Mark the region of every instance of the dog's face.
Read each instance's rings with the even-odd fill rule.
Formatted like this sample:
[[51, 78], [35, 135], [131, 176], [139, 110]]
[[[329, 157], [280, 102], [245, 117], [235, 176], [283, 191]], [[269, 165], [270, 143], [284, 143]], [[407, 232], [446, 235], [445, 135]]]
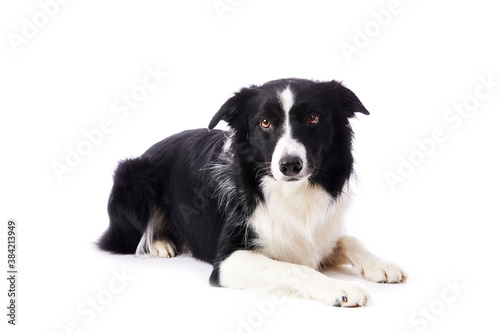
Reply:
[[209, 128], [213, 129], [220, 120], [225, 120], [235, 132], [234, 144], [239, 145], [238, 153], [254, 166], [257, 176], [268, 175], [281, 182], [295, 182], [313, 178], [335, 164], [342, 163], [342, 159], [351, 158], [351, 146], [352, 132], [347, 120], [357, 112], [369, 114], [354, 93], [336, 81], [328, 82], [319, 82], [296, 79], [286, 79], [269, 82], [261, 86], [253, 86], [241, 90], [225, 103], [211, 121]]

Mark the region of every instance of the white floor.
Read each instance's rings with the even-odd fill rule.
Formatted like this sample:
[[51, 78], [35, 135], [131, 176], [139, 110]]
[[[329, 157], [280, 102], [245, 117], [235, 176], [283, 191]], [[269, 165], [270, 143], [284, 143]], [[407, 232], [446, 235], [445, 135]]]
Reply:
[[[0, 6], [0, 31], [5, 37], [0, 45], [0, 223], [0, 261], [6, 276], [6, 224], [9, 219], [17, 220], [17, 327], [7, 325], [7, 278], [0, 278], [1, 332], [69, 332], [391, 332], [398, 333], [499, 331], [498, 311], [499, 201], [500, 48], [497, 41], [500, 28], [497, 11], [489, 2], [425, 1], [308, 1], [194, 1], [184, 2], [76, 1], [56, 6], [56, 0], [4, 2]], [[185, 129], [206, 127], [219, 106], [238, 88], [282, 77], [297, 77], [341, 80], [358, 95], [372, 115], [353, 119], [357, 180], [354, 202], [346, 218], [349, 233], [360, 238], [377, 255], [396, 262], [408, 271], [409, 281], [400, 285], [380, 285], [364, 281], [349, 266], [327, 275], [366, 284], [373, 298], [366, 307], [351, 309], [329, 307], [306, 300], [273, 297], [259, 293], [213, 288], [208, 285], [211, 266], [191, 258], [149, 259], [111, 255], [97, 251], [93, 244], [107, 226], [106, 204], [117, 160], [138, 155], [162, 138]]]
[[[408, 270], [409, 280], [402, 285], [382, 285], [364, 281], [348, 267], [329, 273], [331, 277], [364, 283], [370, 290], [372, 299], [366, 307], [351, 309], [330, 307], [310, 301], [251, 292], [213, 288], [206, 283], [212, 266], [187, 257], [168, 259], [139, 259], [132, 256], [114, 256], [98, 252], [83, 242], [55, 236], [53, 240], [46, 239], [27, 243], [37, 236], [24, 234], [21, 223], [21, 254], [19, 258], [18, 328], [23, 332], [35, 331], [46, 332], [106, 332], [123, 331], [128, 332], [159, 329], [192, 332], [273, 332], [285, 330], [295, 332], [313, 329], [318, 332], [328, 332], [334, 329], [352, 332], [362, 332], [368, 330], [394, 332], [436, 332], [481, 329], [496, 327], [494, 316], [497, 311], [496, 297], [498, 293], [494, 271], [483, 259], [473, 261], [467, 251], [445, 241], [435, 244], [430, 241], [416, 237], [407, 241], [394, 241], [392, 252], [387, 245], [380, 248], [397, 259]], [[382, 237], [381, 242], [391, 243], [391, 237]], [[378, 237], [372, 237], [370, 241], [375, 242]]]

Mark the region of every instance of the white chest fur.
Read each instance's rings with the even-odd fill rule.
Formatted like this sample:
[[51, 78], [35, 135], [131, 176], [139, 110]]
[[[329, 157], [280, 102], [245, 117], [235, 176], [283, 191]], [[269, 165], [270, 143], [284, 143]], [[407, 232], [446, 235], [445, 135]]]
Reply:
[[349, 196], [344, 191], [336, 201], [325, 191], [319, 187], [310, 185], [305, 181], [289, 183], [279, 182], [270, 177], [265, 177], [262, 186], [265, 197], [265, 202], [259, 205], [249, 221], [258, 235], [257, 241], [262, 253], [270, 258], [282, 261], [304, 265], [317, 268], [322, 259], [332, 252], [338, 239], [343, 235], [343, 215], [348, 206]]

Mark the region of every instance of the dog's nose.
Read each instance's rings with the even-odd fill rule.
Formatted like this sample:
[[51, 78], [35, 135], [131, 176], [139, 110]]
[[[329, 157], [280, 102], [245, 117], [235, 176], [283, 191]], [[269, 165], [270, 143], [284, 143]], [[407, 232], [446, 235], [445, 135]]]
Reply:
[[279, 161], [279, 168], [281, 172], [282, 173], [286, 176], [294, 176], [298, 174], [299, 174], [303, 167], [303, 164], [302, 159], [297, 156], [286, 156]]

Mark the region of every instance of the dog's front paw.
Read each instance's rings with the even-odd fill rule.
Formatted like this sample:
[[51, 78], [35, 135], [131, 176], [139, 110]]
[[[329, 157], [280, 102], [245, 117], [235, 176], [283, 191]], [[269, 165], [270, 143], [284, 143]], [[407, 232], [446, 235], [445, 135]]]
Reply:
[[310, 288], [304, 294], [305, 298], [310, 298], [321, 302], [327, 305], [338, 307], [355, 307], [364, 306], [370, 298], [368, 290], [361, 284], [354, 282], [346, 282], [328, 278], [324, 279], [323, 278], [319, 281], [311, 281]]
[[360, 284], [355, 283], [351, 283], [345, 282], [336, 287], [334, 291], [334, 299], [333, 306], [338, 307], [356, 307], [365, 306], [370, 297], [369, 293], [365, 287]]
[[370, 281], [381, 283], [400, 283], [406, 280], [407, 276], [405, 272], [397, 265], [393, 263], [386, 261], [380, 260], [363, 266], [360, 270], [362, 276], [366, 279]]

